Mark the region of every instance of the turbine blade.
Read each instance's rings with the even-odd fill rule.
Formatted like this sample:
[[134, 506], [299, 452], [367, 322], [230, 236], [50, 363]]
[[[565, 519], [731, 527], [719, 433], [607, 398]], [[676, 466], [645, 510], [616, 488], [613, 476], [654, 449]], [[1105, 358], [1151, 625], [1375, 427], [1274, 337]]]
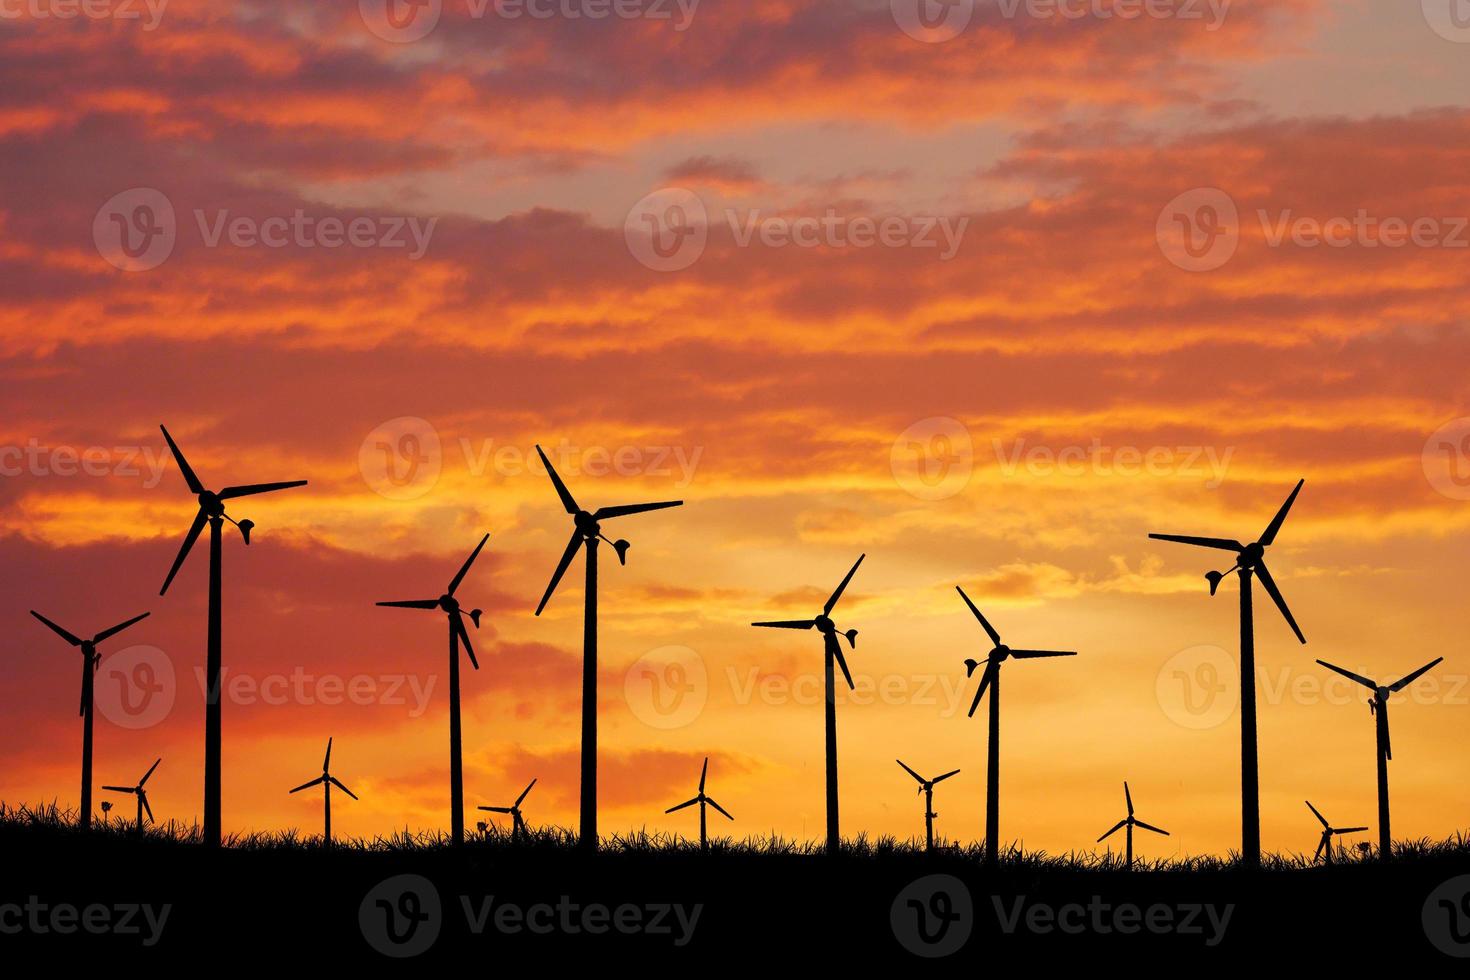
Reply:
[[824, 615], [830, 615], [858, 568], [866, 557], [864, 553], [858, 559], [838, 586], [824, 606]]
[[1273, 544], [1278, 533], [1305, 482], [1304, 480], [1300, 480], [1261, 537], [1260, 544], [1267, 547]]
[[800, 620], [798, 621], [779, 621], [757, 622], [751, 624], [752, 626], [760, 627], [802, 630], [809, 630], [815, 626], [814, 620]]
[[423, 609], [435, 609], [439, 607], [439, 600], [435, 599], [419, 600], [391, 601], [375, 603], [380, 607]]
[[269, 483], [229, 487], [222, 490], [218, 495], [221, 500], [226, 500], [295, 488], [307, 485], [307, 480]]
[[82, 641], [78, 638], [69, 632], [37, 612], [32, 610], [31, 615], [48, 627], [54, 632], [71, 645], [75, 647], [81, 645]]
[[960, 773], [962, 771], [957, 769], [946, 773], [935, 778], [933, 782], [937, 784], [938, 783]]
[[672, 813], [694, 805], [698, 803], [699, 799], [697, 797], [686, 802], [673, 807], [665, 811], [666, 814]]
[[481, 806], [477, 809], [484, 811], [506, 814], [512, 813], [512, 808], [506, 807]]
[[327, 776], [326, 779], [333, 785], [340, 789], [355, 800], [360, 799], [355, 794], [335, 777]]
[[714, 799], [708, 799], [708, 803], [724, 816], [733, 821], [734, 819], [732, 815], [721, 806]]
[[165, 594], [198, 538], [207, 520], [204, 510], [199, 509], [162, 587], [160, 595]]
[[1151, 539], [1173, 542], [1214, 549], [1239, 552], [1243, 550], [1243, 545], [1236, 540], [1193, 536], [1162, 534], [1149, 534]]
[[479, 670], [477, 659], [462, 615], [457, 612], [451, 617], [451, 628], [458, 638], [469, 658], [474, 669]]
[[156, 822], [147, 798], [146, 793], [140, 791], [139, 796], [140, 800], [150, 822], [151, 821]]
[[922, 785], [924, 781], [920, 775], [900, 760], [894, 760], [918, 782]]
[[1262, 562], [1256, 565], [1256, 574], [1301, 643], [1305, 644], [1306, 640], [1280, 592], [1269, 572], [1267, 566]]
[[1135, 825], [1144, 829], [1166, 836], [1170, 836], [1169, 832], [1162, 829], [1146, 823], [1140, 820], [1135, 820]]
[[161, 762], [161, 758], [158, 758], [139, 782], [139, 787], [144, 785], [158, 767]]
[[160, 427], [179, 468], [191, 492], [198, 494], [205, 492], [205, 488], [192, 469], [166, 428], [160, 424]]
[[1371, 690], [1376, 691], [1377, 685], [1372, 681], [1362, 676], [1319, 659], [1317, 663], [1354, 681]]
[[1127, 820], [1117, 822], [1117, 824], [1104, 834], [1097, 839], [1097, 843], [1102, 841], [1127, 825]]
[[333, 741], [333, 737], [329, 737], [329, 740], [325, 755], [322, 770], [324, 774], [329, 770], [329, 764]]
[[1125, 799], [1127, 804], [1128, 816], [1133, 816], [1135, 811], [1133, 803], [1131, 799], [1131, 793], [1127, 782], [1125, 780]]
[[1365, 832], [1370, 828], [1366, 827], [1357, 827], [1337, 829], [1333, 832], [1340, 835], [1343, 834]]
[[1390, 761], [1392, 760], [1391, 734], [1389, 725], [1388, 708], [1388, 703], [1386, 699], [1382, 699], [1378, 705], [1377, 709], [1384, 733], [1384, 745], [1386, 758]]
[[574, 515], [581, 510], [567, 488], [539, 445], [537, 445], [536, 449], [559, 496], [567, 513]]
[[1440, 657], [1389, 686], [1389, 691], [1395, 693], [1400, 691], [1406, 687], [1425, 673], [1442, 662], [1444, 658]]
[[837, 662], [848, 684], [850, 689], [855, 690], [855, 685], [852, 676], [841, 651], [840, 646], [833, 636], [832, 641], [831, 651]]
[[573, 559], [582, 543], [581, 531], [574, 531], [545, 592], [536, 610], [535, 615], [539, 616], [544, 609]]
[[1319, 841], [1319, 845], [1314, 854], [1313, 861], [1319, 860], [1324, 849], [1329, 846], [1330, 834], [1324, 833]]
[[1046, 651], [1044, 650], [1011, 650], [1010, 655], [1018, 659], [1025, 659], [1048, 658], [1077, 656], [1077, 652]]
[[149, 617], [150, 613], [146, 612], [142, 614], [110, 628], [101, 632], [94, 637], [92, 643], [98, 644], [125, 630], [140, 621]]
[[698, 787], [700, 794], [703, 794], [705, 789], [708, 766], [708, 757], [706, 757], [704, 762]]
[[515, 806], [518, 807], [524, 800], [538, 780], [534, 778], [531, 782], [520, 795], [515, 802]]
[[987, 665], [984, 673], [969, 711], [969, 717], [973, 717], [979, 705], [982, 698], [992, 679], [992, 673], [995, 668], [994, 662], [987, 664]]
[[446, 593], [453, 596], [488, 540], [490, 535], [486, 533], [479, 544], [470, 555], [451, 582]]
[[683, 500], [607, 507], [601, 508], [593, 514], [593, 519], [597, 521], [675, 507], [683, 505]]
[[1325, 828], [1330, 828], [1330, 825], [1326, 819], [1309, 801], [1305, 801], [1309, 808]]
[[326, 777], [324, 776], [319, 776], [289, 791], [288, 795], [293, 794], [324, 782]]
[[135, 793], [136, 789], [135, 787], [126, 787], [105, 785], [100, 788], [105, 790], [130, 794]]
[[977, 619], [990, 637], [995, 646], [1001, 646], [1001, 640], [998, 633], [980, 611], [963, 589], [957, 586], [957, 590]]

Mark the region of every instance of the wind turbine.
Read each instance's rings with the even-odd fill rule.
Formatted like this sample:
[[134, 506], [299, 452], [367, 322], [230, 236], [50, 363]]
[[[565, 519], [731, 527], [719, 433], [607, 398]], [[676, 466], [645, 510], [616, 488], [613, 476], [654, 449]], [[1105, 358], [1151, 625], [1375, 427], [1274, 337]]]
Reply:
[[818, 629], [823, 637], [825, 656], [825, 723], [827, 850], [830, 855], [837, 855], [840, 847], [837, 765], [834, 662], [840, 667], [850, 689], [856, 689], [840, 648], [839, 636], [845, 636], [851, 647], [855, 648], [856, 628], [840, 633], [830, 616], [848, 584], [865, 557], [864, 553], [857, 561], [824, 605], [822, 613], [811, 620], [756, 622], [751, 625], [758, 627], [803, 630]]
[[146, 810], [148, 820], [153, 820], [153, 816], [144, 787], [146, 783], [161, 762], [160, 757], [148, 770], [134, 787], [127, 787], [106, 785], [101, 788], [110, 791], [131, 794], [137, 798], [137, 832], [142, 833], [144, 825], [144, 814]]
[[[436, 599], [378, 602], [378, 606], [385, 607], [443, 611], [447, 615], [449, 638], [451, 834], [454, 845], [462, 844], [464, 836], [463, 815], [463, 789], [459, 657], [459, 646], [462, 642], [473, 668], [478, 671], [478, 664], [464, 620], [464, 613], [455, 593], [488, 540], [488, 532], [457, 572], [443, 595]], [[478, 630], [483, 610], [473, 608], [468, 614]]]
[[1325, 863], [1330, 866], [1333, 862], [1332, 845], [1332, 838], [1336, 835], [1340, 835], [1367, 831], [1369, 827], [1333, 828], [1326, 819], [1309, 801], [1305, 801], [1307, 806], [1321, 823], [1323, 828], [1318, 848], [1314, 856], [1314, 861], [1325, 856]]
[[[579, 549], [586, 547], [586, 580], [584, 602], [584, 644], [581, 741], [580, 844], [590, 850], [598, 846], [597, 823], [597, 559], [599, 542], [608, 541], [601, 532], [600, 521], [678, 506], [682, 500], [606, 507], [590, 512], [581, 509], [538, 444], [537, 450], [565, 510], [575, 520], [571, 537], [536, 611], [537, 617], [543, 611]], [[620, 539], [609, 542], [616, 552], [620, 565], [625, 565], [630, 542]]]
[[1226, 575], [1233, 571], [1238, 573], [1240, 584], [1241, 679], [1242, 859], [1246, 867], [1257, 868], [1260, 863], [1259, 781], [1257, 746], [1255, 652], [1251, 579], [1258, 578], [1301, 643], [1307, 642], [1264, 562], [1265, 551], [1272, 545], [1304, 484], [1301, 479], [1257, 542], [1248, 545], [1229, 539], [1150, 533], [1150, 538], [1236, 553], [1236, 564], [1225, 572], [1212, 571], [1206, 574], [1212, 597]]
[[206, 489], [164, 426], [160, 427], [187, 485], [197, 498], [198, 510], [160, 592], [165, 595], [207, 522], [210, 528], [206, 684], [205, 753], [203, 839], [206, 846], [219, 847], [221, 836], [221, 753], [222, 731], [221, 715], [222, 601], [222, 526], [227, 520], [238, 527], [247, 547], [254, 522], [248, 519], [237, 522], [225, 513], [225, 503], [233, 499], [304, 486], [307, 480], [228, 487], [216, 493]]
[[1127, 806], [1127, 817], [1097, 839], [1099, 843], [1120, 829], [1126, 828], [1126, 859], [1125, 870], [1130, 870], [1133, 862], [1133, 830], [1135, 826], [1166, 836], [1170, 836], [1168, 832], [1137, 819], [1128, 785], [1125, 780], [1125, 798]]
[[81, 639], [32, 609], [31, 615], [41, 622], [73, 647], [79, 648], [83, 656], [80, 713], [83, 718], [83, 737], [82, 780], [80, 812], [80, 830], [90, 830], [92, 813], [92, 771], [94, 716], [94, 675], [100, 664], [101, 657], [97, 650], [97, 645], [135, 624], [151, 614], [145, 613], [98, 633], [89, 640]]
[[[479, 806], [479, 810], [511, 815], [513, 821], [512, 834], [512, 842], [529, 832], [520, 809], [520, 805], [524, 800], [538, 780], [534, 778], [531, 782], [523, 791], [511, 806], [505, 807]], [[481, 823], [482, 833], [485, 828]]]
[[896, 760], [900, 766], [914, 778], [920, 785], [920, 791], [925, 797], [926, 851], [932, 852], [934, 847], [934, 834], [933, 823], [938, 814], [933, 811], [933, 793], [935, 784], [958, 774], [961, 770], [954, 770], [930, 780], [926, 780], [900, 760]]
[[972, 658], [964, 661], [969, 678], [983, 662], [986, 667], [968, 714], [972, 718], [988, 688], [991, 693], [989, 708], [987, 775], [986, 845], [986, 860], [993, 866], [998, 859], [999, 815], [999, 766], [1000, 668], [1007, 659], [1031, 659], [1076, 656], [1075, 652], [1036, 650], [1014, 650], [1003, 644], [999, 634], [961, 588], [957, 586], [957, 590], [985, 631], [994, 645], [986, 661], [977, 661]]
[[708, 851], [707, 824], [707, 806], [712, 806], [719, 812], [732, 821], [735, 819], [719, 804], [705, 794], [705, 789], [709, 758], [706, 756], [700, 778], [696, 797], [666, 810], [666, 815], [696, 804], [700, 806], [700, 846], [702, 851]]
[[1382, 860], [1391, 860], [1391, 843], [1388, 774], [1387, 764], [1392, 758], [1388, 712], [1389, 696], [1402, 690], [1428, 671], [1442, 662], [1444, 658], [1440, 657], [1392, 684], [1381, 685], [1360, 675], [1320, 660], [1316, 662], [1362, 685], [1374, 693], [1368, 703], [1376, 721], [1377, 784], [1379, 817], [1379, 852]]
[[332, 847], [331, 818], [331, 790], [334, 785], [355, 800], [359, 799], [354, 793], [328, 771], [333, 740], [329, 737], [321, 775], [291, 790], [289, 794], [294, 794], [315, 785], [322, 784], [324, 791], [325, 816], [324, 847], [328, 848]]

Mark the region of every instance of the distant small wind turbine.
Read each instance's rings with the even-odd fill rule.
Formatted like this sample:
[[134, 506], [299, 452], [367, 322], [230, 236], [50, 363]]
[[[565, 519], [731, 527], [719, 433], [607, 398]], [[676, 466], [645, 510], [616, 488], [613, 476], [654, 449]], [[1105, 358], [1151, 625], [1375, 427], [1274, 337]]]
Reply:
[[99, 644], [149, 616], [147, 612], [96, 634], [89, 641], [79, 638], [33, 610], [30, 614], [72, 646], [78, 648], [83, 655], [80, 712], [83, 719], [83, 739], [82, 778], [80, 813], [80, 829], [84, 831], [90, 829], [92, 813], [92, 787], [94, 708], [94, 675], [100, 664], [101, 656], [97, 649]]
[[1319, 844], [1313, 860], [1322, 859], [1325, 853], [1325, 863], [1330, 866], [1333, 862], [1332, 840], [1335, 835], [1349, 834], [1368, 831], [1369, 827], [1333, 828], [1328, 821], [1309, 801], [1305, 801], [1307, 806], [1321, 823], [1323, 828]]
[[329, 765], [333, 739], [329, 737], [321, 775], [291, 790], [291, 795], [321, 783], [324, 790], [324, 808], [325, 814], [324, 847], [330, 848], [332, 844], [331, 815], [331, 790], [334, 785], [355, 800], [359, 799], [356, 795], [329, 772]]
[[1376, 721], [1377, 782], [1379, 817], [1379, 853], [1382, 860], [1386, 861], [1392, 858], [1388, 776], [1388, 763], [1392, 758], [1388, 711], [1390, 696], [1404, 689], [1428, 671], [1442, 662], [1444, 658], [1440, 657], [1392, 684], [1381, 685], [1367, 678], [1321, 660], [1316, 661], [1321, 665], [1362, 685], [1374, 693], [1368, 703]]
[[732, 821], [735, 819], [715, 801], [705, 794], [706, 779], [708, 770], [708, 756], [704, 761], [696, 797], [666, 810], [666, 814], [670, 814], [679, 810], [698, 804], [700, 808], [700, 846], [702, 851], [708, 851], [707, 824], [706, 806], [711, 806]]
[[154, 819], [144, 786], [161, 762], [159, 757], [134, 787], [112, 786], [103, 786], [102, 788], [109, 791], [135, 795], [137, 801], [137, 821], [136, 828], [139, 833], [143, 832], [145, 811], [150, 822]]
[[861, 555], [826, 603], [820, 616], [806, 620], [757, 622], [752, 626], [799, 630], [817, 629], [822, 635], [825, 653], [825, 733], [826, 765], [827, 841], [828, 854], [836, 855], [840, 848], [837, 745], [835, 704], [836, 698], [834, 664], [840, 667], [850, 689], [856, 689], [841, 650], [839, 636], [845, 636], [850, 646], [855, 648], [856, 629], [839, 632], [831, 617], [832, 612], [865, 556]]
[[934, 820], [940, 815], [933, 811], [933, 794], [935, 784], [958, 774], [961, 770], [954, 770], [929, 780], [925, 779], [899, 759], [895, 761], [920, 784], [919, 792], [925, 795], [926, 851], [932, 852], [934, 848]]
[[[529, 833], [520, 806], [538, 780], [534, 778], [523, 791], [512, 805], [508, 807], [494, 806], [479, 806], [478, 810], [510, 815], [513, 821], [512, 832], [512, 842]], [[483, 834], [488, 828], [482, 822], [479, 826]]]
[[1097, 842], [1101, 842], [1120, 829], [1126, 828], [1126, 859], [1125, 870], [1130, 870], [1133, 862], [1133, 828], [1137, 826], [1164, 836], [1170, 836], [1168, 832], [1137, 819], [1134, 815], [1134, 808], [1127, 782], [1125, 780], [1125, 798], [1127, 806], [1127, 817], [1101, 836]]

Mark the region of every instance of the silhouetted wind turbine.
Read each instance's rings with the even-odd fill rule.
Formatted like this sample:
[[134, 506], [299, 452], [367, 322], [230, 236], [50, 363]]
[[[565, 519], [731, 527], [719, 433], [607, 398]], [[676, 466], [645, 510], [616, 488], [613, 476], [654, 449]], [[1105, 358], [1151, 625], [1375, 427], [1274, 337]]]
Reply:
[[83, 656], [80, 711], [83, 721], [82, 785], [80, 811], [80, 828], [84, 831], [90, 829], [92, 812], [92, 772], [94, 713], [94, 675], [101, 658], [97, 650], [97, 645], [149, 616], [145, 613], [98, 633], [89, 640], [83, 640], [59, 626], [33, 609], [32, 615], [73, 647], [79, 648]]
[[144, 787], [146, 783], [161, 762], [159, 757], [134, 787], [127, 787], [106, 785], [101, 788], [110, 791], [131, 794], [137, 798], [137, 829], [140, 834], [143, 830], [145, 810], [149, 820], [153, 820], [153, 816]]
[[1428, 671], [1442, 662], [1444, 658], [1440, 657], [1392, 684], [1381, 685], [1360, 675], [1321, 660], [1316, 661], [1321, 665], [1342, 675], [1373, 691], [1373, 696], [1368, 703], [1376, 721], [1377, 782], [1379, 817], [1379, 848], [1381, 860], [1391, 859], [1391, 842], [1388, 773], [1387, 764], [1392, 758], [1388, 712], [1389, 696], [1402, 690]]
[[[512, 841], [519, 839], [522, 835], [528, 833], [528, 829], [519, 806], [524, 800], [538, 780], [534, 778], [510, 807], [478, 806], [479, 810], [511, 815], [513, 821], [512, 832]], [[481, 823], [482, 833], [485, 827]]]
[[757, 622], [752, 626], [760, 627], [803, 630], [818, 629], [823, 637], [825, 656], [825, 735], [827, 826], [827, 852], [836, 856], [840, 846], [837, 765], [834, 662], [840, 667], [850, 689], [856, 689], [840, 648], [839, 636], [846, 636], [851, 647], [855, 647], [856, 629], [850, 629], [843, 634], [838, 631], [830, 615], [865, 556], [861, 555], [826, 603], [820, 616], [808, 620]]
[[1369, 827], [1333, 828], [1322, 814], [1309, 801], [1305, 801], [1307, 806], [1321, 823], [1323, 828], [1318, 848], [1314, 856], [1314, 861], [1325, 856], [1325, 863], [1329, 865], [1333, 864], [1332, 843], [1332, 838], [1336, 835], [1355, 833], [1367, 831]]
[[939, 815], [933, 811], [933, 793], [935, 784], [958, 774], [961, 770], [954, 770], [929, 780], [925, 779], [900, 760], [896, 760], [900, 766], [914, 778], [920, 785], [920, 791], [925, 797], [926, 851], [932, 852], [934, 845], [934, 834], [933, 821]]
[[1258, 578], [1301, 643], [1307, 642], [1264, 562], [1265, 552], [1274, 542], [1304, 483], [1301, 479], [1257, 542], [1247, 545], [1228, 539], [1151, 533], [1149, 538], [1232, 552], [1237, 556], [1235, 566], [1225, 572], [1207, 572], [1211, 596], [1215, 595], [1223, 578], [1232, 571], [1237, 572], [1240, 579], [1241, 687], [1242, 825], [1242, 860], [1247, 867], [1258, 867], [1260, 863], [1259, 784], [1257, 746], [1255, 655], [1251, 582], [1253, 577]]
[[1137, 819], [1128, 785], [1125, 780], [1125, 797], [1127, 808], [1127, 817], [1097, 839], [1099, 843], [1120, 829], [1126, 828], [1126, 857], [1125, 870], [1130, 870], [1133, 862], [1133, 828], [1136, 826], [1166, 836], [1170, 836], [1168, 832]]
[[957, 586], [957, 590], [994, 644], [989, 656], [985, 661], [964, 660], [968, 678], [982, 663], [987, 665], [969, 711], [972, 718], [988, 688], [991, 692], [988, 732], [986, 835], [986, 859], [992, 865], [998, 861], [999, 813], [999, 768], [1000, 668], [1007, 659], [1031, 659], [1076, 656], [1075, 652], [1036, 650], [1014, 650], [1003, 644], [999, 634], [961, 588]]
[[[579, 549], [586, 547], [586, 580], [584, 600], [584, 646], [582, 712], [580, 829], [579, 841], [583, 847], [594, 849], [598, 846], [597, 823], [597, 559], [599, 541], [609, 541], [602, 534], [600, 524], [603, 520], [679, 506], [683, 501], [673, 501], [604, 507], [592, 513], [581, 509], [538, 444], [537, 450], [564, 508], [574, 519], [574, 530], [536, 611], [537, 617], [541, 614]], [[609, 542], [614, 548], [621, 565], [625, 565], [630, 542], [620, 539]]]
[[206, 489], [194, 472], [166, 428], [160, 427], [187, 485], [197, 498], [198, 510], [160, 592], [165, 594], [206, 524], [210, 526], [207, 648], [203, 840], [206, 846], [218, 846], [221, 838], [221, 753], [222, 731], [221, 715], [222, 603], [222, 526], [227, 520], [237, 526], [247, 547], [254, 524], [249, 519], [236, 522], [225, 513], [225, 503], [233, 499], [304, 486], [307, 480], [228, 487], [216, 493]]
[[700, 845], [702, 851], [708, 851], [707, 824], [706, 806], [711, 806], [732, 821], [734, 818], [715, 801], [705, 794], [705, 789], [708, 766], [708, 756], [704, 761], [696, 797], [666, 810], [666, 815], [696, 804], [700, 806]]
[[[464, 614], [455, 593], [488, 540], [488, 532], [457, 572], [443, 595], [436, 599], [378, 602], [379, 607], [439, 610], [445, 613], [448, 619], [449, 643], [451, 830], [453, 844], [463, 844], [464, 818], [460, 697], [459, 645], [462, 641], [473, 668], [478, 671], [478, 663], [463, 620]], [[468, 614], [478, 630], [482, 611], [475, 608]]]
[[332, 844], [331, 819], [331, 790], [334, 785], [355, 800], [359, 799], [356, 795], [329, 772], [329, 766], [333, 740], [329, 737], [321, 775], [291, 790], [289, 794], [294, 794], [315, 785], [322, 784], [324, 791], [325, 825], [324, 834], [324, 847], [330, 848]]

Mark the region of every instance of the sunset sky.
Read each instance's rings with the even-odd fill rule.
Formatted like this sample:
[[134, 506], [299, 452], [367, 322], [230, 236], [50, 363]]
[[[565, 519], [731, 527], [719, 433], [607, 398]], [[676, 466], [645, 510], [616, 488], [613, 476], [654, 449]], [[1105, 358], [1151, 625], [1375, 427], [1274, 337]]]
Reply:
[[231, 505], [258, 525], [250, 548], [225, 537], [224, 829], [320, 828], [320, 796], [286, 791], [315, 775], [329, 735], [335, 773], [362, 798], [333, 806], [339, 835], [449, 826], [444, 617], [375, 607], [374, 601], [437, 596], [485, 531], [492, 540], [459, 595], [486, 613], [464, 681], [466, 804], [507, 804], [535, 776], [528, 821], [576, 826], [582, 619], [581, 560], [541, 617], [532, 615], [571, 530], [533, 448], [541, 443], [585, 506], [683, 498], [684, 507], [607, 523], [634, 544], [624, 569], [605, 548], [601, 579], [601, 830], [697, 833], [697, 816], [662, 811], [690, 797], [707, 754], [712, 795], [738, 818], [719, 832], [819, 838], [824, 824], [820, 637], [747, 625], [813, 615], [859, 554], [868, 554], [835, 618], [860, 632], [838, 713], [843, 834], [920, 835], [923, 803], [894, 757], [927, 774], [964, 770], [936, 793], [939, 833], [969, 842], [983, 832], [985, 733], [962, 662], [990, 646], [954, 591], [963, 586], [1014, 646], [1079, 650], [1078, 659], [1006, 665], [1002, 721], [1002, 838], [1052, 852], [1086, 848], [1122, 815], [1125, 778], [1143, 818], [1174, 833], [1138, 843], [1147, 856], [1222, 853], [1240, 842], [1236, 583], [1211, 600], [1203, 574], [1230, 557], [1148, 540], [1151, 530], [1255, 540], [1298, 479], [1307, 480], [1270, 565], [1309, 641], [1302, 646], [1257, 592], [1263, 848], [1310, 851], [1319, 833], [1305, 798], [1340, 826], [1377, 822], [1369, 696], [1314, 664], [1318, 657], [1389, 682], [1442, 655], [1446, 662], [1394, 703], [1393, 835], [1442, 837], [1470, 826], [1470, 666], [1460, 594], [1470, 563], [1470, 10], [1462, 0], [1157, 0], [1151, 17], [1126, 0], [958, 2], [924, 29], [904, 0], [623, 0], [618, 17], [600, 0], [387, 0], [91, 0], [0, 0], [0, 790], [0, 801], [78, 802], [78, 656], [27, 615], [32, 608], [87, 636], [145, 610], [151, 618], [102, 647], [95, 781], [130, 784], [160, 755], [149, 797], [160, 819], [200, 815], [207, 548], [198, 548], [165, 598], [157, 593], [195, 509], [158, 429], [164, 422], [209, 486], [308, 478], [309, 487]]

